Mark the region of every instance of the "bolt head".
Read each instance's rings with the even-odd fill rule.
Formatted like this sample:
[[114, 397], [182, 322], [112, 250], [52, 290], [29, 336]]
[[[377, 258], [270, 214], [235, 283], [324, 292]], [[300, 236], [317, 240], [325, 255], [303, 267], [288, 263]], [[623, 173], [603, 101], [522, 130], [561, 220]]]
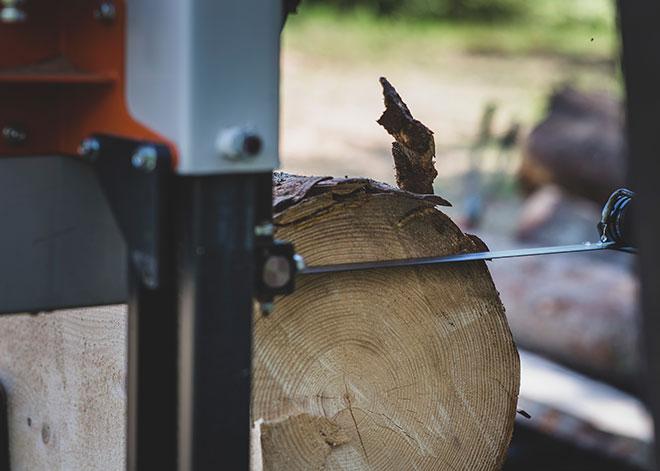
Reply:
[[24, 144], [27, 139], [27, 135], [26, 131], [22, 128], [17, 126], [5, 126], [2, 130], [2, 137], [5, 142], [10, 145], [15, 146], [19, 145]]
[[270, 237], [274, 235], [274, 226], [273, 224], [269, 222], [265, 222], [265, 223], [260, 224], [255, 227], [255, 235], [258, 237]]
[[158, 158], [156, 149], [152, 146], [143, 146], [139, 147], [132, 157], [131, 162], [133, 167], [148, 173], [154, 170], [157, 166], [157, 162]]
[[2, 0], [0, 8], [0, 21], [7, 24], [24, 22], [27, 17], [26, 13], [19, 7], [23, 2], [23, 0]]
[[99, 6], [94, 12], [94, 17], [96, 20], [109, 22], [115, 20], [117, 13], [116, 8], [113, 2], [107, 1], [103, 1]]
[[241, 127], [234, 127], [223, 130], [218, 137], [216, 143], [216, 147], [219, 153], [223, 158], [236, 161], [248, 158], [253, 158], [259, 155], [263, 149], [263, 140], [253, 129]]
[[260, 309], [263, 315], [266, 316], [271, 315], [274, 310], [275, 307], [273, 302], [264, 302], [264, 303], [260, 303]]
[[97, 139], [93, 138], [85, 138], [81, 143], [78, 148], [78, 155], [87, 160], [91, 162], [96, 160], [100, 152], [101, 147], [100, 143]]
[[289, 262], [285, 256], [279, 255], [272, 255], [266, 259], [263, 268], [262, 278], [265, 285], [272, 289], [279, 289], [285, 287], [290, 282], [293, 275]]

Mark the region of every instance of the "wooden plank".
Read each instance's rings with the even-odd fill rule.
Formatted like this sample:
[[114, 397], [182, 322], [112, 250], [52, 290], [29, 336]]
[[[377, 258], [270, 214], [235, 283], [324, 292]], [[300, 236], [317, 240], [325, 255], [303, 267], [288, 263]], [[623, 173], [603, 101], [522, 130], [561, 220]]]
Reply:
[[125, 452], [126, 348], [126, 327], [127, 311], [125, 305], [81, 310], [61, 311], [36, 316], [20, 315], [0, 318], [0, 379], [7, 390], [9, 423], [11, 465], [13, 470], [119, 470], [124, 468]]

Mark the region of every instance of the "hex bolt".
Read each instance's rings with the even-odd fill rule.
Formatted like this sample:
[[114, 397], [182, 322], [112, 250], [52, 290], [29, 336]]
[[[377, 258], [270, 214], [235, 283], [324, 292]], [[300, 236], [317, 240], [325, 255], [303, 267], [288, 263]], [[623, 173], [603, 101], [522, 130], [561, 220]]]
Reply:
[[8, 24], [24, 22], [27, 18], [25, 11], [20, 7], [24, 2], [24, 0], [0, 0], [0, 5], [3, 5], [0, 9], [0, 22]]
[[94, 12], [94, 18], [99, 21], [110, 22], [115, 21], [117, 13], [116, 7], [114, 3], [110, 1], [103, 1], [99, 6]]
[[90, 162], [94, 162], [97, 158], [100, 152], [101, 146], [99, 141], [95, 138], [85, 138], [81, 143], [78, 148], [78, 154], [84, 159]]
[[263, 140], [255, 131], [249, 128], [237, 127], [233, 127], [224, 130], [220, 133], [216, 142], [216, 149], [223, 158], [236, 161], [248, 158], [253, 158], [259, 155], [263, 149]]
[[273, 236], [274, 232], [274, 225], [270, 222], [264, 222], [254, 227], [255, 228], [254, 232], [257, 237], [269, 237]]
[[148, 173], [154, 170], [157, 166], [157, 153], [156, 149], [152, 146], [142, 146], [134, 153], [132, 157], [131, 162], [134, 168], [141, 170]]
[[3, 127], [2, 132], [2, 138], [8, 145], [12, 146], [16, 146], [21, 145], [25, 143], [27, 139], [27, 132], [22, 128], [18, 126], [10, 126], [12, 125]]
[[274, 310], [274, 306], [275, 307], [273, 302], [262, 302], [264, 303], [260, 303], [260, 307], [261, 313], [265, 316], [271, 315]]

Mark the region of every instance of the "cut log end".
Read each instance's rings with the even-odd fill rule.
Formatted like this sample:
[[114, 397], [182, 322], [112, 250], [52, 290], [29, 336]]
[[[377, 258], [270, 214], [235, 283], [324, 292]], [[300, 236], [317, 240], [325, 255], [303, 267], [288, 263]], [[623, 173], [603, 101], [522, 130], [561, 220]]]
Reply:
[[[394, 470], [407, 469], [497, 469], [502, 464], [512, 432], [519, 384], [518, 358], [499, 297], [483, 261], [453, 266], [410, 268], [300, 277], [294, 294], [277, 300], [273, 314], [265, 318], [255, 311], [254, 328], [253, 420], [263, 420], [259, 438], [261, 457], [254, 466], [265, 470], [350, 469]], [[310, 265], [440, 255], [481, 249], [436, 208], [431, 195], [416, 195], [371, 182], [334, 179], [304, 185], [304, 177], [276, 176], [276, 199], [281, 203], [275, 219], [278, 238], [292, 241]]]
[[435, 143], [432, 131], [419, 121], [415, 119], [409, 109], [395, 89], [385, 78], [379, 79], [383, 88], [384, 101], [386, 109], [378, 121], [396, 141], [391, 145], [395, 164], [397, 186], [404, 190], [421, 194], [434, 194], [433, 182], [437, 176], [437, 172], [435, 168]]

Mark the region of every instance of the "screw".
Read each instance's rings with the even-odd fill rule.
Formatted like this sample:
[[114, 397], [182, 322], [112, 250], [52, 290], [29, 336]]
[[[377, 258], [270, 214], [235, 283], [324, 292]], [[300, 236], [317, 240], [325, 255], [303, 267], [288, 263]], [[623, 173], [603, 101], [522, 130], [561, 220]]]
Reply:
[[222, 157], [229, 160], [239, 160], [256, 156], [261, 153], [263, 146], [263, 139], [254, 131], [248, 128], [234, 127], [222, 131], [219, 136], [216, 143], [216, 148]]
[[94, 12], [94, 18], [99, 21], [110, 22], [115, 20], [117, 13], [116, 8], [113, 2], [107, 1], [103, 1], [99, 6]]
[[132, 157], [131, 161], [134, 168], [139, 169], [147, 173], [152, 171], [156, 168], [157, 164], [157, 153], [156, 149], [152, 146], [143, 146], [138, 148]]
[[256, 236], [259, 237], [269, 237], [273, 236], [274, 232], [274, 226], [272, 223], [268, 222], [264, 222], [256, 226], [254, 231]]
[[13, 23], [17, 23], [25, 21], [27, 17], [25, 12], [20, 8], [19, 8], [22, 3], [24, 3], [23, 0], [1, 0], [2, 7], [0, 10], [0, 21], [9, 24]]
[[81, 143], [78, 148], [78, 154], [87, 161], [94, 162], [97, 158], [100, 152], [101, 145], [99, 141], [95, 138], [85, 138]]
[[293, 258], [295, 265], [297, 271], [299, 272], [303, 271], [306, 267], [306, 264], [303, 257], [299, 254], [294, 254]]
[[262, 302], [264, 303], [260, 303], [260, 309], [263, 315], [266, 316], [270, 315], [274, 311], [274, 307], [275, 307], [273, 302]]
[[23, 144], [27, 139], [27, 135], [26, 131], [22, 128], [17, 126], [5, 126], [2, 130], [2, 136], [5, 141], [8, 145], [15, 146]]

